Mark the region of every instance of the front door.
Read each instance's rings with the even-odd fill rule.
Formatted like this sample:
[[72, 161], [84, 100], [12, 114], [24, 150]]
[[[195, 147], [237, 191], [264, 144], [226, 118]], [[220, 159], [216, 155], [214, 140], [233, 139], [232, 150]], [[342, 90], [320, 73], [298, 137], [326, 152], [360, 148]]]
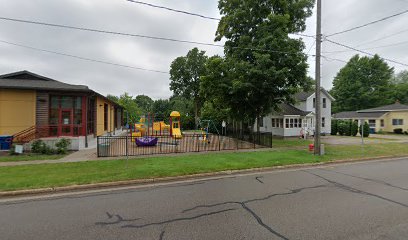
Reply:
[[61, 122], [60, 124], [59, 135], [62, 136], [72, 136], [73, 134], [73, 113], [72, 109], [61, 109], [60, 118]]

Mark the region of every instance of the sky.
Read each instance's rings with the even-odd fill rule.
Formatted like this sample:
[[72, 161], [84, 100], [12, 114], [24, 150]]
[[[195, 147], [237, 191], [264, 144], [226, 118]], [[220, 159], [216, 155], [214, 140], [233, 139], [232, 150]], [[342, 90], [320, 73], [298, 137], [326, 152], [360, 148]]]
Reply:
[[[169, 74], [146, 71], [87, 61], [7, 44], [1, 41], [108, 62], [135, 67], [168, 72], [172, 61], [177, 57], [186, 55], [189, 50], [196, 47], [210, 55], [223, 55], [222, 48], [133, 37], [113, 35], [50, 27], [0, 20], [0, 74], [26, 70], [71, 84], [83, 84], [104, 95], [110, 94], [119, 95], [127, 92], [133, 96], [144, 94], [156, 99], [169, 97], [173, 94], [169, 89]], [[123, 0], [0, 0], [0, 17], [14, 18], [112, 31], [201, 42], [213, 43], [218, 22], [133, 3]], [[408, 13], [355, 31], [331, 37], [331, 40], [373, 53], [377, 53], [382, 57], [408, 64], [407, 48], [408, 44]], [[408, 0], [323, 0], [322, 31], [326, 35], [370, 22], [408, 9]], [[322, 84], [326, 89], [331, 89], [334, 76], [356, 52], [349, 51], [324, 40], [322, 47]], [[218, 18], [220, 17], [216, 0], [143, 0], [150, 3]], [[308, 19], [305, 34], [314, 35], [316, 31], [316, 14]], [[315, 54], [314, 39], [305, 37], [306, 53]], [[309, 65], [308, 74], [313, 77], [315, 73], [315, 58], [311, 55], [308, 60]], [[398, 72], [408, 67], [393, 63], [388, 63]]]

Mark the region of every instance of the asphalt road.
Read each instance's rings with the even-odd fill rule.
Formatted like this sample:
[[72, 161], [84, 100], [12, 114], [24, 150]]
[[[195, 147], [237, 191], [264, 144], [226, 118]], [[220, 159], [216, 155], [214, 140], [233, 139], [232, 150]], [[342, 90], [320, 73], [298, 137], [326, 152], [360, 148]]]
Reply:
[[408, 239], [408, 158], [398, 160], [370, 162], [314, 168], [232, 176], [221, 179], [202, 180], [165, 185], [124, 189], [105, 192], [98, 192], [30, 199], [0, 201], [0, 240], [37, 239], [41, 240], [50, 239], [175, 239], [179, 240], [206, 239], [322, 239]]

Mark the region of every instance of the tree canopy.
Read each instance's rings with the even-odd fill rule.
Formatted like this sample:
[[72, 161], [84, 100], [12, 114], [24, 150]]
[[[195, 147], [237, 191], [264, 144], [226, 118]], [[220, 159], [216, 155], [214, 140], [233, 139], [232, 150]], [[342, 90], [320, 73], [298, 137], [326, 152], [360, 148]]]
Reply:
[[333, 104], [333, 112], [348, 111], [353, 111], [376, 107], [383, 105], [391, 104], [394, 100], [392, 96], [392, 89], [391, 80], [393, 76], [393, 69], [383, 60], [377, 55], [373, 57], [362, 57], [356, 55], [349, 60], [349, 61], [338, 73], [333, 82], [333, 87], [330, 92], [336, 100]]
[[200, 79], [205, 73], [205, 64], [208, 58], [203, 51], [199, 51], [198, 48], [194, 48], [188, 52], [186, 56], [182, 56], [177, 58], [172, 62], [170, 72], [170, 90], [172, 90], [176, 96], [181, 96], [187, 99], [192, 99], [194, 103], [194, 113], [196, 121], [196, 126], [199, 117], [202, 104], [203, 100], [201, 97], [199, 92], [200, 88]]
[[298, 89], [310, 84], [306, 76], [307, 68], [307, 56], [303, 53], [304, 45], [302, 39], [291, 38], [289, 34], [304, 31], [306, 18], [312, 15], [312, 9], [314, 5], [314, 0], [291, 1], [271, 0], [250, 0], [246, 1], [226, 0], [219, 0], [219, 10], [223, 16], [218, 26], [215, 39], [219, 41], [225, 38], [225, 58], [215, 57], [210, 59], [207, 65], [207, 75], [203, 78], [202, 91], [215, 102], [221, 102], [226, 108], [230, 109], [231, 116], [236, 119], [245, 119], [253, 122], [254, 118], [264, 116], [281, 103], [291, 98]]

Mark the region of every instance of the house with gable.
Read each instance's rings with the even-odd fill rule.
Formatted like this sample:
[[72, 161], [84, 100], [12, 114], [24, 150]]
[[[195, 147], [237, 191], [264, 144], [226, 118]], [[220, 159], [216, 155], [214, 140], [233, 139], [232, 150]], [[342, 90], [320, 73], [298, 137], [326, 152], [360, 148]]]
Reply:
[[[283, 103], [279, 105], [279, 111], [273, 111], [262, 119], [260, 123], [260, 132], [269, 132], [276, 136], [289, 137], [298, 137], [302, 135], [314, 135], [315, 129], [315, 110], [316, 104], [315, 92], [300, 92], [294, 95], [295, 104]], [[321, 115], [322, 119], [321, 134], [330, 134], [331, 130], [331, 120], [332, 116], [331, 109], [332, 103], [335, 99], [323, 88], [321, 88]]]

